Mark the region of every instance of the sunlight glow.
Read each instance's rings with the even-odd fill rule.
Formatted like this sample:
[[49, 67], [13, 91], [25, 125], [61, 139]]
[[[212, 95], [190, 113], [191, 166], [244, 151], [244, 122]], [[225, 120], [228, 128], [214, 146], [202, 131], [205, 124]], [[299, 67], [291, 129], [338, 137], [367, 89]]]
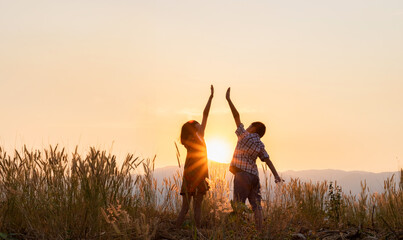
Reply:
[[230, 162], [232, 158], [232, 152], [230, 146], [227, 142], [223, 140], [218, 138], [213, 138], [215, 139], [207, 139], [206, 142], [208, 159], [216, 162], [225, 163], [230, 163]]

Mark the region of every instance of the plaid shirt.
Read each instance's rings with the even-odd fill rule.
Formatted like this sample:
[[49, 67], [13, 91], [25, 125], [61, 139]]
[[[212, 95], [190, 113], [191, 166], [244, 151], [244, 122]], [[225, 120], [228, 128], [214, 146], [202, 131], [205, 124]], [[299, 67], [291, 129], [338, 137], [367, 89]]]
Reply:
[[250, 133], [244, 129], [244, 125], [241, 123], [235, 132], [238, 137], [238, 141], [236, 147], [230, 166], [230, 170], [238, 168], [239, 170], [247, 172], [257, 176], [259, 176], [257, 167], [256, 162], [258, 156], [262, 161], [265, 160], [270, 159], [268, 153], [266, 152], [265, 147], [257, 133]]

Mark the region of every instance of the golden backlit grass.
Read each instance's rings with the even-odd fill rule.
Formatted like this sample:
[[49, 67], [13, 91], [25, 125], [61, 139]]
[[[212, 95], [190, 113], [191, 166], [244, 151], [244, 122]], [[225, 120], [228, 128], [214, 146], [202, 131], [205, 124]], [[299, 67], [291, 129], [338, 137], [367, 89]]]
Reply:
[[[171, 177], [158, 184], [153, 176], [153, 171], [155, 159], [139, 159], [129, 154], [118, 167], [116, 157], [105, 152], [91, 148], [86, 156], [80, 156], [76, 151], [70, 154], [61, 149], [51, 147], [43, 151], [15, 151], [12, 157], [0, 147], [0, 239], [199, 239], [293, 239], [298, 232], [308, 239], [323, 239], [336, 235], [343, 239], [358, 239], [369, 236], [385, 239], [399, 239], [403, 233], [403, 179], [399, 187], [395, 185], [393, 179], [386, 180], [384, 192], [369, 194], [364, 181], [360, 196], [345, 195], [335, 183], [325, 182], [305, 182], [295, 179], [277, 186], [265, 168], [265, 176], [260, 176], [265, 182], [262, 187], [264, 222], [264, 231], [259, 233], [255, 230], [252, 211], [246, 206], [236, 206], [237, 214], [232, 213], [230, 182], [226, 180], [227, 168], [219, 163], [210, 165], [210, 189], [203, 203], [202, 228], [196, 229], [191, 221], [191, 212], [181, 229], [175, 229], [173, 224], [181, 207], [181, 197], [179, 193], [182, 180], [181, 168]], [[177, 161], [181, 162], [179, 153]]]

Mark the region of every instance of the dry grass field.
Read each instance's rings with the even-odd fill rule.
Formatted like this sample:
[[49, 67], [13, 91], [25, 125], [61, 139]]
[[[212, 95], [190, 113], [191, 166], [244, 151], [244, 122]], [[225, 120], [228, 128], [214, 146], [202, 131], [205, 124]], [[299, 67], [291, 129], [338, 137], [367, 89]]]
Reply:
[[[235, 214], [230, 199], [230, 184], [225, 179], [225, 168], [210, 166], [210, 189], [203, 203], [202, 225], [200, 229], [194, 228], [191, 211], [181, 229], [175, 229], [174, 223], [181, 206], [181, 198], [178, 192], [181, 185], [181, 170], [179, 166], [177, 174], [164, 180], [160, 188], [153, 176], [153, 172], [155, 159], [140, 159], [130, 154], [122, 161], [117, 161], [116, 157], [104, 151], [100, 151], [93, 148], [83, 157], [76, 152], [68, 153], [58, 147], [50, 148], [44, 151], [23, 149], [10, 154], [0, 148], [0, 239], [328, 239], [403, 239], [403, 176], [394, 176], [402, 179], [399, 187], [390, 179], [385, 180], [384, 192], [372, 194], [368, 193], [365, 183], [362, 183], [362, 193], [358, 196], [347, 195], [333, 182], [305, 182], [295, 179], [277, 186], [268, 172], [262, 177], [267, 184], [262, 185], [264, 221], [264, 232], [256, 232], [253, 219], [253, 214], [248, 206], [237, 206]], [[181, 160], [178, 154], [179, 164]]]

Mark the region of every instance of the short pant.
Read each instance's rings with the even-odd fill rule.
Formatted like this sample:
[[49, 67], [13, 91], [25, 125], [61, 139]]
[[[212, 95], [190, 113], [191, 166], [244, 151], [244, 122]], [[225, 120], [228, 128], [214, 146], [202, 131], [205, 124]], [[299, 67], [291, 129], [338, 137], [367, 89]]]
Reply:
[[238, 171], [240, 172], [235, 173], [234, 184], [234, 201], [239, 202], [245, 203], [247, 198], [248, 199], [250, 204], [251, 204], [253, 210], [259, 209], [261, 210], [262, 209], [261, 204], [261, 200], [260, 183], [259, 178], [258, 176], [242, 171]]

